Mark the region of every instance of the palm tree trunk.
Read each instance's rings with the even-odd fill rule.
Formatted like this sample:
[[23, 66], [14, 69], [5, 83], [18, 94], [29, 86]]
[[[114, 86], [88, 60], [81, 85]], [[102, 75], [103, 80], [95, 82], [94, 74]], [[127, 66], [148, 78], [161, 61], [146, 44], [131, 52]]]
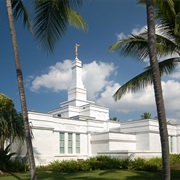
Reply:
[[16, 38], [16, 34], [14, 24], [14, 22], [12, 10], [11, 0], [6, 0], [7, 11], [8, 15], [10, 30], [11, 34], [12, 42], [14, 53], [15, 62], [17, 78], [19, 91], [21, 104], [22, 113], [24, 125], [25, 136], [27, 149], [29, 161], [31, 174], [31, 180], [35, 180], [36, 178], [36, 169], [35, 162], [34, 158], [33, 149], [30, 132], [30, 128], [28, 119], [28, 115], [27, 110], [25, 93], [24, 88], [23, 77], [20, 63], [20, 59], [19, 55], [17, 42]]
[[148, 45], [150, 62], [153, 72], [153, 79], [155, 98], [157, 111], [159, 124], [159, 128], [161, 144], [162, 154], [163, 175], [163, 180], [170, 180], [170, 163], [169, 150], [168, 133], [167, 128], [166, 115], [165, 110], [163, 97], [162, 92], [161, 81], [158, 63], [157, 58], [156, 45], [155, 26], [154, 7], [153, 0], [146, 0], [147, 14], [148, 34]]

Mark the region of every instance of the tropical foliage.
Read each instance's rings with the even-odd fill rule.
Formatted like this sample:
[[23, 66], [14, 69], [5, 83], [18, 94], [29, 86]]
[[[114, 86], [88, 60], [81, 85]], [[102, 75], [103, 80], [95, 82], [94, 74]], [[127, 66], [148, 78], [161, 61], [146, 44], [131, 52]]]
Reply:
[[[60, 161], [56, 160], [44, 166], [42, 165], [38, 166], [37, 169], [39, 171], [45, 171], [64, 172], [62, 173], [69, 172], [73, 172], [99, 170], [99, 169], [103, 170], [108, 169], [114, 170], [113, 169], [129, 170], [148, 171], [156, 171], [161, 169], [162, 165], [162, 160], [160, 157], [156, 157], [147, 159], [142, 158], [128, 159], [129, 158], [121, 159], [109, 156], [105, 156], [101, 155], [99, 156], [93, 157], [82, 161], [68, 160]], [[176, 167], [180, 165], [180, 155], [178, 154], [172, 154], [170, 157], [171, 166], [175, 168]]]
[[3, 171], [11, 170], [8, 168], [12, 167], [11, 165], [12, 163], [10, 159], [12, 156], [16, 154], [17, 153], [10, 152], [10, 148], [11, 144], [16, 139], [23, 140], [24, 138], [24, 131], [22, 115], [21, 114], [16, 112], [12, 99], [3, 94], [0, 94], [0, 170]]
[[[179, 42], [180, 36], [179, 31], [177, 32], [178, 27], [179, 29], [180, 23], [179, 19], [180, 13], [180, 2], [175, 0], [162, 1], [162, 0], [155, 0], [156, 16], [158, 24], [159, 23], [156, 27], [156, 40], [157, 56], [160, 62], [159, 61], [159, 65], [160, 75], [167, 74], [171, 74], [175, 70], [177, 66], [180, 61], [180, 47]], [[143, 33], [137, 34], [139, 35], [132, 34], [125, 38], [121, 39], [116, 43], [109, 47], [109, 51], [114, 51], [121, 55], [121, 56], [125, 56], [132, 57], [139, 60], [143, 60], [148, 58], [148, 42], [147, 29], [145, 28]], [[115, 100], [119, 99], [124, 95], [129, 92], [136, 93], [139, 89], [143, 89], [153, 82], [152, 77], [153, 72], [150, 66], [145, 68], [145, 71], [141, 73], [124, 84], [118, 89], [114, 95]], [[162, 62], [161, 59], [165, 59]], [[171, 58], [164, 58], [169, 57]]]
[[141, 114], [141, 119], [150, 119], [151, 118], [151, 114], [148, 112], [144, 112], [142, 116]]
[[16, 37], [16, 33], [14, 24], [14, 20], [21, 18], [25, 27], [27, 25], [30, 31], [34, 30], [33, 34], [38, 41], [40, 45], [48, 51], [52, 52], [54, 48], [57, 41], [61, 38], [67, 27], [68, 23], [85, 30], [87, 26], [85, 22], [78, 13], [72, 10], [72, 7], [78, 6], [82, 4], [82, 0], [73, 0], [75, 1], [68, 0], [64, 1], [54, 0], [33, 0], [32, 10], [33, 14], [33, 28], [31, 28], [31, 21], [28, 14], [26, 9], [21, 0], [6, 0], [6, 5], [9, 23], [11, 34], [16, 70], [19, 91], [21, 103], [22, 113], [24, 125], [24, 129], [27, 148], [30, 166], [31, 174], [31, 179], [36, 179], [36, 170], [32, 144], [29, 124], [27, 110], [25, 91], [24, 88], [23, 75], [21, 67], [20, 60], [19, 52]]
[[[141, 2], [146, 3], [147, 13], [147, 22], [148, 28], [144, 32], [137, 35], [131, 35], [119, 41], [113, 45], [109, 47], [109, 51], [115, 51], [124, 56], [130, 56], [142, 60], [149, 57], [151, 66], [146, 68], [145, 71], [132, 79], [119, 88], [114, 95], [115, 100], [119, 100], [122, 96], [128, 92], [135, 92], [153, 83], [154, 87], [155, 97], [158, 117], [160, 134], [161, 142], [162, 153], [163, 171], [163, 179], [170, 179], [169, 147], [168, 142], [168, 138], [167, 125], [164, 104], [162, 92], [161, 81], [160, 76], [165, 73], [168, 74], [172, 72], [178, 64], [177, 62], [180, 62], [180, 50], [179, 41], [180, 37], [178, 29], [179, 29], [180, 21], [179, 17], [180, 13], [180, 5], [178, 1], [174, 0], [169, 0], [165, 1], [161, 0], [142, 0]], [[156, 13], [156, 17], [158, 21], [159, 25], [156, 26], [156, 32], [155, 30], [154, 9]], [[168, 56], [168, 54], [171, 58], [164, 59], [158, 66], [157, 60]]]
[[85, 31], [87, 30], [87, 25], [83, 19], [76, 11], [72, 10], [72, 7], [79, 5], [81, 5], [83, 1], [82, 0], [78, 0], [72, 1], [71, 0], [65, 1], [59, 1], [45, 0], [47, 1], [40, 0], [36, 0], [34, 4], [34, 17], [35, 15], [33, 28], [35, 36], [35, 37], [39, 42], [41, 46], [47, 50], [53, 51], [56, 43], [58, 39], [62, 37], [64, 34], [68, 24], [69, 23], [77, 28], [81, 29]]
[[4, 150], [5, 141], [6, 142], [14, 142], [12, 141], [16, 138], [23, 139], [24, 137], [23, 124], [22, 115], [16, 112], [12, 99], [9, 98], [3, 94], [0, 94], [0, 150]]

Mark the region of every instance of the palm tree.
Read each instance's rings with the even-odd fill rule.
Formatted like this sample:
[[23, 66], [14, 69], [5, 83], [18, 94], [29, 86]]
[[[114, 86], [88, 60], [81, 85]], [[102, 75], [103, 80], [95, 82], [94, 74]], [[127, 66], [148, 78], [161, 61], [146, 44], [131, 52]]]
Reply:
[[[124, 86], [118, 89], [114, 96], [115, 100], [120, 99], [125, 93], [129, 91], [136, 92], [138, 89], [143, 88], [149, 84], [153, 83], [154, 87], [156, 105], [157, 109], [158, 118], [161, 143], [162, 153], [163, 175], [163, 179], [170, 180], [170, 172], [169, 151], [168, 136], [166, 118], [163, 96], [162, 95], [161, 79], [160, 77], [164, 72], [169, 73], [173, 70], [179, 60], [179, 57], [169, 59], [158, 65], [157, 58], [157, 54], [160, 58], [162, 54], [167, 55], [170, 51], [170, 53], [174, 52], [179, 53], [179, 46], [176, 39], [178, 39], [177, 32], [173, 31], [172, 26], [164, 21], [163, 16], [158, 14], [163, 20], [162, 26], [159, 27], [164, 29], [164, 33], [169, 36], [160, 36], [157, 34], [155, 34], [155, 24], [154, 7], [153, 0], [146, 0], [147, 15], [148, 33], [143, 33], [139, 35], [131, 35], [131, 37], [126, 38], [111, 46], [108, 50], [114, 50], [123, 54], [123, 55], [138, 56], [143, 59], [149, 56], [150, 62], [150, 67], [148, 67], [146, 72], [142, 73], [134, 78], [130, 81]], [[166, 2], [161, 0], [157, 1], [158, 3], [155, 5], [159, 5], [159, 11], [156, 12], [162, 12], [162, 4]], [[174, 8], [171, 3], [169, 7]], [[167, 0], [168, 3], [173, 1], [171, 0]], [[169, 14], [167, 12], [165, 9], [165, 13]]]
[[5, 142], [11, 141], [10, 142], [10, 143], [14, 141], [15, 138], [17, 138], [21, 140], [23, 140], [24, 136], [23, 125], [22, 115], [16, 112], [15, 108], [14, 110], [14, 105], [12, 99], [9, 98], [3, 94], [0, 94], [0, 151], [4, 151]]
[[6, 0], [7, 11], [8, 15], [9, 23], [11, 34], [12, 42], [14, 53], [16, 69], [16, 73], [17, 77], [19, 92], [20, 96], [22, 113], [24, 126], [25, 136], [29, 161], [31, 174], [31, 180], [37, 179], [36, 178], [36, 169], [35, 162], [34, 158], [33, 149], [30, 132], [30, 128], [28, 118], [27, 107], [26, 102], [26, 98], [24, 88], [23, 78], [22, 71], [21, 67], [19, 54], [17, 42], [16, 37], [16, 33], [14, 23], [12, 8], [11, 0]]
[[145, 114], [144, 112], [142, 116], [141, 114], [141, 119], [150, 119], [151, 118], [151, 114], [149, 112], [145, 112]]
[[[70, 5], [70, 1], [65, 1], [45, 0], [47, 1], [40, 0], [36, 0], [32, 2], [34, 2], [35, 18], [34, 22], [35, 36], [40, 42], [41, 44], [45, 45], [45, 47], [49, 48], [52, 53], [54, 46], [57, 41], [62, 35], [66, 29], [68, 22], [84, 30], [87, 28], [86, 24], [80, 16], [75, 11], [71, 10]], [[23, 75], [21, 67], [19, 54], [17, 42], [16, 37], [16, 33], [14, 25], [13, 11], [14, 9], [14, 16], [16, 20], [18, 18], [23, 15], [24, 25], [26, 25], [26, 23], [31, 31], [30, 20], [26, 10], [21, 0], [6, 0], [6, 4], [8, 16], [11, 35], [15, 61], [17, 78], [20, 97], [23, 120], [24, 126], [25, 137], [27, 148], [30, 167], [31, 175], [31, 180], [37, 179], [36, 174], [36, 169], [33, 151], [32, 141], [31, 140], [30, 129], [27, 110], [26, 99], [23, 80]], [[78, 1], [73, 1], [73, 5], [80, 5], [82, 0], [76, 0]]]
[[[156, 39], [157, 55], [158, 59], [165, 57], [168, 55], [176, 54], [176, 57], [167, 58], [160, 62], [159, 61], [159, 65], [160, 75], [172, 73], [175, 69], [180, 61], [180, 48], [179, 44], [180, 34], [176, 32], [180, 25], [180, 21], [178, 19], [180, 12], [180, 1], [172, 0], [163, 1], [161, 0], [157, 0], [155, 4], [158, 22], [162, 24], [156, 26]], [[148, 40], [147, 31], [146, 28], [144, 32], [137, 35], [132, 34], [129, 36], [122, 39], [116, 43], [109, 47], [109, 51], [117, 51], [120, 55], [125, 56], [137, 57], [138, 59], [143, 60], [148, 57]], [[146, 87], [153, 82], [152, 75], [152, 71], [151, 66], [145, 67], [145, 71], [136, 76], [124, 84], [118, 89], [114, 95], [115, 100], [119, 99], [124, 95], [129, 92], [136, 92], [140, 89], [142, 89]], [[141, 0], [141, 3], [145, 1]]]
[[159, 128], [161, 143], [162, 155], [163, 175], [163, 179], [166, 180], [170, 180], [170, 164], [169, 149], [168, 136], [166, 119], [166, 115], [165, 110], [163, 97], [162, 90], [160, 73], [157, 58], [156, 43], [155, 26], [154, 7], [154, 5], [153, 0], [146, 0], [147, 15], [148, 35], [148, 46], [150, 63], [152, 70], [152, 74], [154, 89], [156, 105], [158, 117], [159, 124]]

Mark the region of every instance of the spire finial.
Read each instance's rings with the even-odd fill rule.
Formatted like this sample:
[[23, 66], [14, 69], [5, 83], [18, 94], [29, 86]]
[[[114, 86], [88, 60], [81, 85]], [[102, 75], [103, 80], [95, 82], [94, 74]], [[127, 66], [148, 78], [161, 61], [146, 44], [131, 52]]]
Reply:
[[78, 57], [78, 48], [80, 45], [76, 43], [75, 46], [75, 53], [77, 59]]

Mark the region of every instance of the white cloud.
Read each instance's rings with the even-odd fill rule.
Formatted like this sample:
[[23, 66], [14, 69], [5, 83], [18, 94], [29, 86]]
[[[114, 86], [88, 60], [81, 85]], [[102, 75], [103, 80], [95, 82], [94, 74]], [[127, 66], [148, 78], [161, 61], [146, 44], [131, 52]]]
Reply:
[[118, 41], [121, 39], [125, 38], [127, 36], [122, 32], [118, 34], [116, 34], [117, 38], [117, 42]]
[[126, 113], [135, 111], [142, 110], [142, 111], [148, 108], [153, 108], [154, 106], [154, 98], [152, 88], [153, 87], [149, 86], [145, 89], [133, 94], [132, 93], [128, 93], [122, 97], [122, 99], [116, 102], [114, 100], [112, 96], [120, 86], [118, 83], [117, 83], [112, 86], [110, 86], [106, 87], [106, 90], [101, 94], [101, 98], [99, 100], [98, 98], [98, 103], [101, 104], [105, 105], [109, 107], [114, 111]]
[[[122, 99], [116, 102], [114, 100], [112, 96], [120, 86], [118, 83], [117, 83], [112, 86], [107, 86], [104, 92], [101, 93], [101, 97], [96, 101], [100, 104], [111, 108], [109, 109], [112, 111], [122, 113], [129, 113], [139, 111], [143, 112], [148, 111], [154, 111], [156, 106], [155, 105], [154, 91], [152, 86], [149, 86], [145, 89], [133, 94], [129, 93], [122, 97]], [[180, 118], [179, 108], [180, 106], [180, 83], [176, 81], [170, 80], [166, 82], [162, 82], [163, 93], [164, 97], [167, 116], [177, 118], [175, 119]], [[156, 114], [156, 113], [157, 112], [153, 113]]]
[[112, 73], [115, 73], [116, 69], [116, 68], [113, 63], [109, 63], [99, 62], [93, 61], [92, 63], [88, 64], [84, 64], [83, 69], [83, 81], [85, 86], [88, 91], [88, 98], [91, 100], [95, 100], [98, 96], [99, 92], [100, 92], [108, 85], [112, 84], [113, 81], [108, 79]]
[[[48, 72], [39, 76], [34, 77], [34, 79], [30, 78], [28, 78], [28, 82], [30, 80], [32, 81], [31, 90], [35, 92], [39, 91], [42, 87], [43, 88], [49, 89], [55, 92], [58, 92], [62, 90], [66, 90], [70, 87], [71, 83], [71, 62], [73, 61], [67, 60], [62, 61], [64, 62], [59, 62], [49, 68]], [[88, 97], [91, 101], [92, 100], [96, 99], [100, 91], [108, 85], [112, 83], [112, 80], [108, 80], [108, 79], [111, 74], [116, 72], [116, 68], [113, 63], [109, 63], [99, 62], [93, 61], [92, 63], [86, 64], [83, 65], [83, 81], [86, 89], [88, 89]]]
[[178, 63], [178, 65], [175, 72], [170, 75], [168, 75], [172, 78], [179, 80], [180, 78], [180, 65]]
[[55, 92], [57, 92], [61, 90], [65, 90], [70, 86], [71, 78], [71, 61], [69, 60], [64, 60], [63, 63], [59, 62], [54, 65], [49, 67], [49, 71], [45, 74], [40, 75], [35, 77], [32, 82], [31, 89], [33, 91], [37, 91], [41, 89], [42, 88], [52, 89]]
[[164, 95], [166, 109], [169, 111], [179, 111], [180, 103], [180, 83], [178, 81], [170, 80], [166, 82], [162, 82], [163, 93]]
[[147, 30], [147, 26], [144, 26], [140, 28], [136, 28], [132, 29], [131, 34], [137, 35], [146, 31]]

